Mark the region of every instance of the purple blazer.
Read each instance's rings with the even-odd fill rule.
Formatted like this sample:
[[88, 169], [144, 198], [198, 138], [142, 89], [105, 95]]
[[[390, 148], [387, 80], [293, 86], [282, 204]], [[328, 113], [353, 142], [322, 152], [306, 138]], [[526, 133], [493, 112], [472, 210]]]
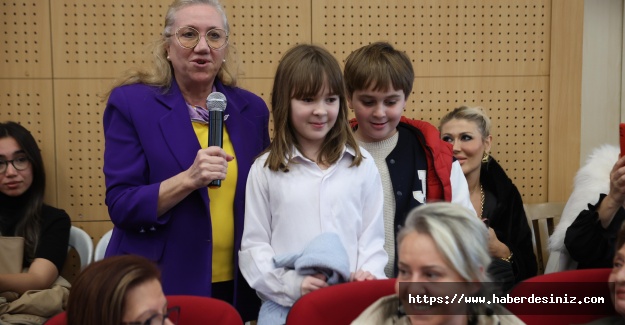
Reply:
[[[212, 262], [212, 234], [208, 192], [206, 187], [193, 192], [162, 216], [157, 218], [157, 204], [159, 188], [161, 182], [187, 169], [192, 165], [200, 146], [192, 126], [185, 101], [175, 80], [166, 94], [159, 88], [142, 84], [125, 85], [114, 89], [109, 98], [103, 117], [105, 139], [104, 168], [106, 187], [106, 201], [110, 217], [115, 226], [105, 256], [132, 254], [144, 256], [157, 263], [162, 273], [162, 285], [166, 295], [188, 295], [211, 296]], [[267, 147], [270, 141], [268, 131], [269, 111], [264, 101], [254, 94], [243, 89], [225, 86], [216, 79], [215, 88], [226, 96], [228, 103], [225, 112], [228, 116], [224, 123], [234, 147], [235, 161], [238, 165], [238, 176], [234, 201], [234, 248], [235, 270], [238, 270], [238, 257], [244, 225], [245, 189], [248, 174], [255, 157]], [[247, 308], [257, 304], [258, 299], [238, 271], [235, 277], [235, 306]]]

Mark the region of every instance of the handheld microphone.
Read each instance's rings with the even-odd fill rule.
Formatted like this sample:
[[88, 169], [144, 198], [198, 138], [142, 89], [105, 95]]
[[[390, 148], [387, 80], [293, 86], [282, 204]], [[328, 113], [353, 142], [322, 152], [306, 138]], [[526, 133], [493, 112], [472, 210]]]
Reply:
[[[212, 92], [207, 98], [206, 103], [209, 114], [209, 131], [208, 146], [218, 146], [223, 148], [223, 129], [224, 115], [223, 113], [226, 108], [227, 100], [224, 94], [220, 92]], [[221, 185], [221, 180], [213, 180], [209, 185], [210, 188], [219, 188]]]

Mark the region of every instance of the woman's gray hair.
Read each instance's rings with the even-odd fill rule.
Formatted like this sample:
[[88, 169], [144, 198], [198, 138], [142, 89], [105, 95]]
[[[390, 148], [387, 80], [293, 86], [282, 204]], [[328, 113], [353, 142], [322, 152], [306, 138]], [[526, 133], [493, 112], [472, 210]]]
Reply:
[[438, 250], [460, 276], [467, 281], [488, 282], [489, 278], [485, 271], [491, 262], [491, 258], [488, 251], [488, 229], [484, 223], [478, 219], [474, 213], [468, 209], [455, 203], [441, 202], [422, 205], [414, 209], [409, 213], [404, 226], [399, 232], [397, 240], [398, 246], [406, 236], [413, 232], [430, 236]]
[[[124, 85], [140, 83], [159, 87], [166, 91], [170, 88], [173, 80], [173, 68], [167, 57], [167, 46], [172, 41], [172, 37], [176, 32], [172, 30], [175, 23], [176, 13], [186, 7], [193, 5], [209, 5], [215, 8], [219, 13], [223, 19], [225, 32], [230, 36], [229, 24], [224, 10], [219, 0], [174, 0], [170, 5], [165, 16], [165, 25], [161, 36], [151, 44], [152, 60], [152, 65], [146, 68], [131, 68], [125, 71], [124, 75], [113, 83], [112, 87], [102, 96], [103, 101], [107, 99], [113, 89]], [[225, 58], [216, 76], [224, 85], [235, 87], [237, 83], [237, 65], [233, 47], [229, 45], [223, 49], [225, 51]]]
[[172, 27], [173, 27], [175, 19], [175, 14], [181, 9], [191, 5], [201, 4], [213, 6], [217, 10], [221, 16], [224, 23], [224, 28], [228, 35], [230, 34], [228, 21], [224, 10], [219, 0], [176, 0], [170, 5], [165, 17], [165, 24], [163, 34], [163, 36], [169, 36], [173, 35]]

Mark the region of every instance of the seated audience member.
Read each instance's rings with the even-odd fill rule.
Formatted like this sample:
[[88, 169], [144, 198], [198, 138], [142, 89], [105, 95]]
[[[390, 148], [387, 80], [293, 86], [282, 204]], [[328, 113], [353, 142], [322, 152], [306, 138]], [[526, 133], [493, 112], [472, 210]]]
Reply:
[[613, 262], [612, 271], [609, 276], [608, 283], [610, 290], [610, 296], [616, 312], [621, 315], [612, 316], [604, 318], [588, 323], [588, 325], [625, 325], [625, 267], [625, 227], [621, 226], [616, 238], [615, 251], [613, 258]]
[[135, 254], [109, 257], [91, 264], [81, 272], [74, 282], [69, 298], [67, 309], [67, 325], [80, 325], [143, 324], [147, 325], [158, 324], [164, 324], [169, 325], [177, 323], [177, 317], [180, 311], [178, 307], [171, 307], [167, 305], [167, 300], [163, 292], [160, 281], [160, 272], [157, 266], [147, 259]]
[[377, 42], [357, 49], [348, 56], [345, 65], [344, 73], [349, 107], [353, 110], [356, 118], [350, 122], [359, 145], [370, 152], [381, 176], [384, 199], [384, 221], [385, 241], [384, 248], [390, 257], [384, 271], [389, 278], [397, 275], [396, 244], [395, 239], [398, 230], [404, 223], [406, 216], [410, 210], [424, 203], [443, 201], [455, 202], [472, 209], [466, 182], [459, 164], [455, 161], [450, 146], [439, 139], [439, 133], [434, 126], [424, 121], [410, 119], [402, 116], [414, 83], [414, 70], [410, 59], [405, 53], [394, 48], [390, 43]]
[[492, 139], [490, 132], [490, 118], [479, 108], [473, 108], [462, 106], [451, 111], [441, 119], [439, 127], [442, 139], [452, 144], [455, 158], [459, 160], [468, 183], [471, 201], [480, 219], [487, 223], [489, 234], [488, 249], [494, 263], [488, 269], [495, 281], [501, 282], [505, 292], [511, 289], [514, 284], [536, 275], [537, 271], [537, 264], [533, 248], [531, 232], [526, 217], [521, 196], [517, 188], [506, 174], [504, 170], [490, 154]]
[[561, 217], [553, 233], [549, 239], [549, 259], [545, 269], [545, 273], [551, 273], [578, 268], [578, 263], [572, 259], [564, 243], [564, 239], [568, 228], [576, 219], [580, 212], [588, 208], [588, 204], [594, 204], [601, 193], [608, 193], [610, 186], [610, 173], [619, 156], [619, 147], [612, 145], [601, 145], [593, 150], [588, 157], [584, 166], [579, 169], [575, 176], [574, 181], [573, 190], [562, 212]]
[[417, 208], [410, 212], [405, 225], [398, 234], [398, 264], [399, 272], [396, 285], [396, 294], [381, 298], [362, 313], [352, 324], [520, 324], [524, 324], [501, 305], [471, 304], [420, 304], [408, 301], [409, 294], [413, 296], [443, 297], [462, 293], [466, 296], [485, 295], [489, 288], [483, 284], [489, 281], [489, 277], [485, 271], [491, 260], [487, 247], [489, 235], [487, 227], [467, 209], [454, 203], [441, 202], [428, 204]]
[[[572, 259], [578, 262], [577, 269], [611, 267], [614, 256], [616, 236], [619, 228], [625, 219], [625, 211], [623, 207], [625, 203], [625, 163], [625, 157], [620, 157], [613, 166], [609, 174], [609, 190], [607, 195], [604, 193], [600, 194], [596, 205], [588, 204], [588, 208], [580, 212], [574, 222], [567, 228], [564, 240], [565, 245]], [[600, 185], [604, 180], [597, 178], [593, 180]], [[618, 151], [613, 152], [618, 156]]]
[[[0, 240], [6, 243], [10, 239], [14, 244], [16, 237], [20, 237], [16, 245], [0, 250], [0, 324], [11, 323], [19, 323], [23, 316], [31, 321], [27, 324], [42, 323], [49, 317], [62, 311], [62, 302], [67, 299], [69, 283], [59, 277], [66, 258], [71, 224], [70, 219], [66, 212], [43, 203], [45, 188], [45, 170], [40, 150], [35, 139], [27, 129], [14, 122], [0, 123]], [[35, 291], [47, 291], [48, 296], [42, 304], [41, 295], [34, 295]]]

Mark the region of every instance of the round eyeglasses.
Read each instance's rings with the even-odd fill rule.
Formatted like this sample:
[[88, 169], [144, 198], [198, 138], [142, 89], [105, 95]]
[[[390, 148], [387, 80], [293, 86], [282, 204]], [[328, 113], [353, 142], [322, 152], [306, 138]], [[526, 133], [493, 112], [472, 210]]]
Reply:
[[4, 174], [7, 171], [9, 163], [13, 166], [15, 170], [21, 171], [26, 169], [29, 165], [30, 160], [26, 157], [19, 157], [12, 160], [0, 160], [0, 174]]
[[[188, 26], [184, 26], [179, 28], [178, 28], [175, 34], [179, 45], [184, 48], [191, 49], [195, 48], [200, 40], [200, 33], [195, 28]], [[205, 36], [206, 41], [209, 47], [214, 50], [218, 50], [224, 47], [228, 42], [228, 35], [226, 31], [222, 29], [217, 28], [213, 28], [206, 33]]]
[[174, 307], [168, 308], [165, 314], [156, 314], [151, 317], [143, 322], [126, 322], [120, 324], [122, 325], [164, 325], [166, 320], [170, 320], [171, 324], [177, 325], [179, 320], [180, 310], [179, 305]]

